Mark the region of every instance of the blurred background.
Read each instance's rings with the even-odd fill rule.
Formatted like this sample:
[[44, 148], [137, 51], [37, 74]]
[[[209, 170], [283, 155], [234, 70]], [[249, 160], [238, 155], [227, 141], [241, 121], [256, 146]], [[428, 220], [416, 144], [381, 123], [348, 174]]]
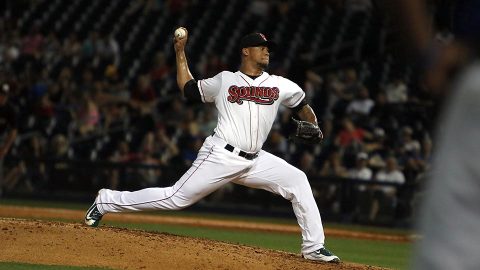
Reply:
[[[99, 188], [127, 190], [171, 185], [185, 172], [193, 161], [205, 137], [211, 134], [216, 124], [216, 111], [212, 105], [189, 103], [180, 97], [176, 84], [175, 59], [172, 41], [173, 31], [180, 25], [190, 30], [186, 56], [195, 79], [210, 77], [223, 70], [236, 71], [240, 62], [237, 41], [249, 32], [261, 32], [280, 45], [271, 57], [269, 73], [288, 77], [303, 88], [309, 103], [315, 110], [325, 137], [323, 143], [314, 147], [298, 145], [288, 142], [290, 110], [283, 107], [263, 149], [284, 159], [304, 171], [308, 176], [324, 220], [409, 228], [422, 195], [422, 185], [430, 163], [433, 125], [437, 110], [434, 102], [420, 89], [414, 60], [403, 56], [399, 40], [402, 34], [392, 26], [380, 1], [360, 0], [326, 1], [304, 0], [230, 0], [131, 0], [5, 0], [0, 2], [0, 82], [9, 85], [7, 104], [15, 109], [17, 136], [3, 160], [2, 193], [3, 198], [24, 198], [89, 202]], [[289, 202], [268, 192], [244, 188], [231, 184], [212, 194], [190, 209], [196, 210], [270, 216], [293, 216]], [[430, 5], [439, 42], [449, 42], [452, 38], [448, 28], [449, 0]], [[2, 138], [9, 131], [2, 127]]]

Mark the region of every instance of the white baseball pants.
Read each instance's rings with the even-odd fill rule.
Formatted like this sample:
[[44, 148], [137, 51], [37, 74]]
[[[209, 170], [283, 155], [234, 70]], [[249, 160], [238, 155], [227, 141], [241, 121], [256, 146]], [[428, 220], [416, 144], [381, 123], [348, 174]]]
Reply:
[[208, 136], [198, 154], [197, 158], [189, 169], [173, 186], [164, 188], [148, 188], [133, 192], [102, 189], [96, 199], [99, 211], [103, 214], [114, 212], [126, 212], [156, 210], [178, 210], [190, 206], [227, 183], [231, 182], [253, 188], [263, 189], [280, 195], [292, 203], [293, 209], [302, 232], [302, 253], [309, 253], [323, 247], [325, 238], [321, 218], [309, 183], [305, 173], [291, 165], [282, 159], [262, 150], [256, 159], [248, 160], [239, 156], [236, 147], [233, 153], [225, 149], [226, 142], [216, 136]]

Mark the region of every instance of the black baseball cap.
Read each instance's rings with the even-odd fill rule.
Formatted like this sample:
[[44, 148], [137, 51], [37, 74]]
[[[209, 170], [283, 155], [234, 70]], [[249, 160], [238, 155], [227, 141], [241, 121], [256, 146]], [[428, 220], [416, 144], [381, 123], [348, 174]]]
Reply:
[[275, 43], [267, 39], [265, 35], [261, 33], [252, 33], [248, 34], [243, 37], [242, 38], [240, 42], [240, 49], [251, 47], [261, 46], [265, 46], [269, 48], [270, 51], [273, 51], [275, 49], [276, 45]]

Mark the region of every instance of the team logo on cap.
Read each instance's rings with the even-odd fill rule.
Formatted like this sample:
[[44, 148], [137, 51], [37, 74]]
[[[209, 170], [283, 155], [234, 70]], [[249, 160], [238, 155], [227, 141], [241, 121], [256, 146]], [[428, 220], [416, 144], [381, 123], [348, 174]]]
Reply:
[[279, 89], [276, 87], [268, 87], [246, 86], [241, 86], [231, 85], [228, 90], [229, 95], [227, 98], [228, 101], [232, 103], [236, 103], [240, 105], [243, 104], [243, 101], [250, 101], [262, 105], [270, 105], [274, 103], [279, 97]]
[[263, 39], [266, 41], [267, 41], [267, 39], [264, 34], [260, 33], [259, 34], [262, 38]]

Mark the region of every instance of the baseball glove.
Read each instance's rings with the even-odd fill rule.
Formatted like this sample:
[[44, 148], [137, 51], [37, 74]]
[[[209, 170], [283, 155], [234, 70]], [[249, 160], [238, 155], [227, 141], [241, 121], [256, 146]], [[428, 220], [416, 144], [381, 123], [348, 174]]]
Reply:
[[323, 134], [319, 127], [315, 124], [306, 121], [298, 120], [292, 118], [293, 122], [296, 127], [295, 133], [290, 136], [290, 139], [297, 143], [308, 144], [316, 144], [320, 142], [323, 138]]

